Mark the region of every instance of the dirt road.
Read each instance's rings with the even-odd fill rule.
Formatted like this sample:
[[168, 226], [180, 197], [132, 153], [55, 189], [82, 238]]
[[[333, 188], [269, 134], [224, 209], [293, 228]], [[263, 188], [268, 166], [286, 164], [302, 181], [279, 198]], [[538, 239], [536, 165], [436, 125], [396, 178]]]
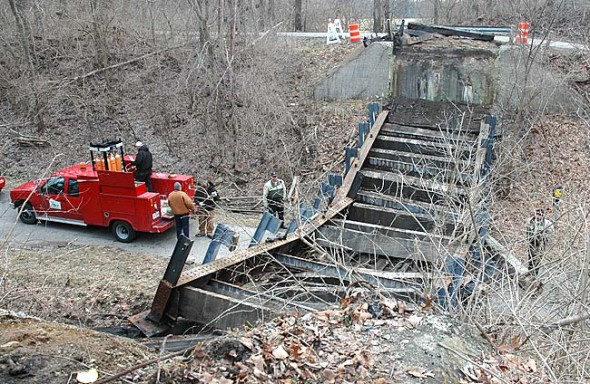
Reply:
[[[83, 227], [56, 223], [40, 222], [36, 225], [26, 225], [17, 220], [17, 213], [9, 204], [10, 200], [7, 189], [0, 192], [0, 239], [7, 241], [11, 244], [26, 245], [38, 247], [49, 243], [53, 245], [65, 244], [87, 246], [103, 246], [116, 248], [131, 252], [148, 254], [166, 257], [170, 257], [176, 243], [176, 237], [174, 228], [162, 234], [139, 234], [137, 239], [133, 242], [128, 244], [117, 242], [108, 228], [94, 227]], [[240, 241], [239, 248], [246, 248], [255, 229], [251, 227], [252, 220], [245, 224], [232, 217], [228, 225], [240, 234]], [[196, 263], [201, 262], [211, 241], [205, 237], [193, 238], [194, 243], [188, 258]], [[191, 233], [196, 233], [198, 224], [196, 220], [191, 220]], [[229, 253], [223, 246], [219, 253], [218, 257], [222, 257]], [[220, 220], [224, 220], [223, 215]]]

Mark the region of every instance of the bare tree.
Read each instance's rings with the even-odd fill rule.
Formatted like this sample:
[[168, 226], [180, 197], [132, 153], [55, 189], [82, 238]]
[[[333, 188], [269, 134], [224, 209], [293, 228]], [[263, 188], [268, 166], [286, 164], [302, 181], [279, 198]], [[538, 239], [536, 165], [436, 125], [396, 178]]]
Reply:
[[384, 7], [384, 3], [387, 1], [381, 0], [374, 0], [373, 3], [373, 32], [378, 33], [383, 32]]
[[45, 127], [43, 108], [40, 101], [39, 91], [36, 82], [38, 76], [33, 56], [32, 47], [32, 36], [31, 29], [26, 16], [22, 9], [23, 3], [19, 7], [14, 0], [9, 0], [10, 7], [16, 23], [21, 47], [24, 58], [25, 65], [28, 73], [28, 83], [29, 87], [28, 92], [28, 118], [36, 123], [37, 133], [44, 133]]
[[303, 8], [302, 10], [303, 1], [301, 0], [294, 0], [294, 30], [297, 31], [303, 31]]

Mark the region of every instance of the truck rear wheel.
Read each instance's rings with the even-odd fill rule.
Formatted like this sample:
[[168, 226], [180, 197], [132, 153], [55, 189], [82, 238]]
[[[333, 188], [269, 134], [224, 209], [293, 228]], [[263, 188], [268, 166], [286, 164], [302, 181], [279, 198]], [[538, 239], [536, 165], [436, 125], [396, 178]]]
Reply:
[[25, 224], [29, 224], [29, 225], [37, 223], [37, 219], [36, 214], [30, 203], [26, 203], [22, 209], [22, 211], [19, 207], [19, 217], [21, 221]]
[[115, 221], [112, 225], [112, 231], [117, 241], [125, 243], [129, 243], [133, 241], [136, 237], [136, 231], [132, 228], [130, 224], [124, 221]]

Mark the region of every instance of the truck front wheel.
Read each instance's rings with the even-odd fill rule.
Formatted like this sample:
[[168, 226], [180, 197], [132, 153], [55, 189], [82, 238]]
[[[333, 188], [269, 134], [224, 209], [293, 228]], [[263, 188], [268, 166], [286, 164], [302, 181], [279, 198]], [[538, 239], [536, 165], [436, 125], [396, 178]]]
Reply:
[[136, 231], [132, 228], [130, 224], [124, 221], [115, 221], [112, 225], [112, 231], [117, 241], [125, 243], [129, 243], [133, 241], [136, 237]]
[[26, 203], [22, 208], [22, 211], [20, 207], [19, 210], [19, 217], [21, 221], [25, 224], [35, 224], [37, 223], [37, 219], [36, 214], [30, 203]]

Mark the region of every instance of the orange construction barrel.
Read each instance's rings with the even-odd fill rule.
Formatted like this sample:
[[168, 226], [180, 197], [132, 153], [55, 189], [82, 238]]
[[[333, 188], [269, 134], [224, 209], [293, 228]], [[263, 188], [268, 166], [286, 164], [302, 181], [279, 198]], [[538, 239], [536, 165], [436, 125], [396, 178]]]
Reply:
[[520, 23], [519, 21], [515, 40], [517, 44], [518, 43], [526, 43], [528, 42], [528, 38], [530, 27], [530, 23], [529, 23], [525, 21], [521, 21]]
[[362, 41], [361, 35], [359, 29], [359, 24], [349, 24], [349, 28], [350, 40], [353, 43], [357, 43]]

